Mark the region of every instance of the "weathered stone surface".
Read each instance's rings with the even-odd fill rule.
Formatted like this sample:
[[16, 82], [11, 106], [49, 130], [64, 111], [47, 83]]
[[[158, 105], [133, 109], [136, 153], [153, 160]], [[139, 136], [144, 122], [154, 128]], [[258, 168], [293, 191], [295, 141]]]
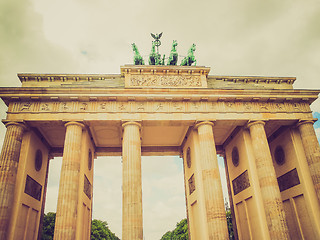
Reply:
[[66, 128], [66, 133], [63, 156], [61, 171], [59, 190], [57, 209], [55, 225], [54, 239], [58, 240], [61, 239], [75, 239], [76, 234], [77, 216], [77, 212], [79, 185], [80, 159], [82, 131], [84, 125], [80, 123], [76, 122], [69, 122], [65, 124]]
[[301, 135], [302, 141], [306, 156], [310, 172], [312, 179], [317, 195], [320, 204], [320, 149], [319, 145], [315, 131], [313, 127], [313, 121], [309, 120], [304, 120], [306, 121], [300, 121], [298, 124], [299, 130]]
[[197, 128], [198, 132], [201, 155], [201, 163], [200, 163], [203, 186], [204, 198], [206, 210], [206, 215], [208, 227], [208, 239], [228, 239], [228, 233], [226, 217], [221, 183], [218, 163], [213, 134], [212, 127], [214, 123], [205, 121], [198, 123], [195, 127]]
[[[216, 154], [226, 152], [230, 178], [230, 192], [233, 198], [234, 209], [240, 238], [245, 239], [281, 239], [288, 238], [283, 210], [290, 214], [290, 234], [295, 236], [295, 229], [307, 238], [313, 239], [313, 234], [319, 238], [320, 234], [319, 220], [320, 213], [314, 186], [319, 197], [319, 146], [311, 123], [312, 115], [310, 104], [317, 98], [320, 91], [292, 89], [295, 78], [290, 77], [208, 76], [209, 67], [156, 66], [137, 66], [127, 65], [120, 68], [122, 74], [18, 74], [22, 84], [22, 88], [0, 88], [0, 96], [8, 107], [7, 121], [25, 121], [32, 130], [23, 136], [25, 140], [33, 130], [44, 144], [43, 148], [54, 156], [63, 156], [63, 163], [57, 213], [56, 239], [77, 239], [90, 238], [89, 230], [80, 226], [90, 226], [93, 173], [87, 159], [89, 147], [93, 155], [106, 156], [123, 155], [123, 240], [143, 239], [141, 184], [141, 155], [179, 155], [182, 148], [185, 161], [185, 182], [190, 234], [195, 239], [227, 239], [225, 213]], [[6, 174], [1, 173], [1, 181], [9, 194], [1, 194], [0, 199], [7, 202], [17, 196], [31, 197], [24, 193], [25, 167], [19, 164], [16, 190], [18, 194], [13, 193], [14, 184], [6, 173], [17, 170], [17, 160], [6, 163], [8, 159], [18, 159], [20, 141], [11, 141], [18, 136], [6, 139], [0, 160], [5, 163]], [[290, 156], [284, 165], [272, 165], [266, 137], [270, 140], [280, 138], [283, 130], [288, 134], [283, 147]], [[274, 172], [280, 177], [296, 167], [301, 183], [279, 192]], [[23, 236], [34, 230], [16, 231], [15, 225], [23, 223], [12, 220], [9, 227], [12, 236]], [[17, 201], [13, 208], [14, 215], [11, 219], [19, 219], [23, 202]], [[251, 137], [247, 129], [243, 129], [249, 119], [268, 120], [266, 125], [258, 121], [249, 124]], [[232, 164], [232, 150], [236, 145], [240, 151]], [[28, 152], [31, 142], [22, 143], [23, 151]], [[45, 187], [40, 175], [30, 175]], [[1, 218], [6, 211], [5, 220], [10, 212], [5, 206], [1, 211]], [[295, 125], [299, 119], [306, 119], [296, 129]], [[77, 121], [87, 123], [85, 130]], [[237, 187], [232, 185], [232, 180], [238, 180]], [[29, 156], [25, 162], [29, 162], [34, 156]], [[26, 223], [24, 229], [29, 229], [30, 224]], [[68, 122], [66, 134], [64, 122]], [[13, 135], [8, 125], [8, 134]], [[32, 172], [35, 167], [27, 167]], [[211, 121], [216, 121], [213, 128]], [[313, 225], [306, 227], [310, 221]], [[293, 224], [300, 221], [299, 226]]]
[[7, 129], [1, 153], [0, 158], [0, 239], [6, 239], [9, 221], [10, 221], [12, 207], [18, 166], [20, 153], [21, 145], [23, 134], [26, 128], [23, 124], [15, 122], [8, 122], [6, 125]]
[[253, 144], [253, 150], [255, 158], [257, 174], [258, 174], [259, 182], [266, 215], [267, 222], [270, 236], [271, 239], [276, 239], [280, 240], [286, 239], [290, 239], [288, 229], [286, 222], [286, 218], [281, 197], [276, 176], [266, 135], [264, 128], [265, 122], [261, 121], [249, 121], [248, 126]]
[[143, 229], [142, 206], [142, 190], [141, 167], [141, 147], [140, 130], [141, 126], [138, 122], [134, 122], [129, 121], [122, 124], [123, 130], [123, 143], [122, 150], [123, 172], [123, 182], [122, 186], [123, 194], [123, 203], [122, 201], [123, 208], [122, 217], [123, 215], [122, 239], [125, 240], [143, 240]]

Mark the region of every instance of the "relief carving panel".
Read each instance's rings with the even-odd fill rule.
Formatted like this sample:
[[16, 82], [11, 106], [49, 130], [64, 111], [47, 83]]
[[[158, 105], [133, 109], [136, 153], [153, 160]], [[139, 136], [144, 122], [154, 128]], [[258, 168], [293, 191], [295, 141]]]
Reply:
[[190, 195], [194, 192], [196, 187], [195, 188], [195, 183], [194, 174], [189, 178], [188, 182], [189, 186], [189, 195]]
[[28, 194], [30, 196], [35, 199], [39, 201], [41, 200], [42, 186], [42, 185], [38, 183], [38, 182], [28, 175], [27, 175], [25, 187], [24, 193]]
[[132, 74], [129, 82], [129, 86], [136, 87], [203, 87], [202, 84], [200, 75], [148, 75], [140, 74], [142, 75]]
[[242, 191], [250, 187], [250, 183], [247, 169], [246, 171], [241, 174], [236, 178], [232, 181], [233, 188], [234, 194], [235, 195], [236, 195]]
[[300, 182], [297, 170], [296, 169], [296, 168], [292, 170], [277, 178], [278, 183], [280, 191], [281, 192], [295, 186], [300, 184]]
[[281, 103], [259, 102], [228, 102], [220, 101], [216, 102], [198, 101], [173, 101], [171, 100], [145, 102], [135, 101], [113, 101], [81, 102], [75, 101], [53, 102], [16, 102], [9, 108], [9, 112], [25, 113], [32, 112], [62, 112], [60, 113], [69, 112], [153, 112], [151, 113], [160, 112], [192, 112], [197, 113], [208, 112], [247, 113], [268, 112], [273, 113], [284, 112], [293, 113], [298, 112], [305, 113], [309, 113], [310, 109], [308, 105], [303, 103]]
[[92, 186], [86, 175], [84, 175], [84, 188], [83, 190], [84, 192], [91, 201], [92, 193]]

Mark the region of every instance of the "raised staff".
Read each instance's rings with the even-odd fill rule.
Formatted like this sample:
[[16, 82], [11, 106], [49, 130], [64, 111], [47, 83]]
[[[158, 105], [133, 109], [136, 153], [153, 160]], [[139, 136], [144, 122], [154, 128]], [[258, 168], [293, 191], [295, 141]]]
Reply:
[[157, 48], [157, 53], [159, 53], [158, 48], [161, 44], [161, 43], [160, 39], [163, 33], [162, 31], [160, 34], [155, 34], [151, 33], [151, 36], [156, 40], [153, 41], [155, 45]]
[[[163, 32], [156, 34], [150, 33], [153, 38], [151, 51], [149, 55], [149, 65], [165, 65], [165, 55], [161, 56], [159, 52], [159, 47], [161, 44], [160, 38], [162, 37]], [[188, 52], [187, 56], [183, 58], [180, 65], [183, 66], [190, 66], [194, 63], [196, 66], [196, 60], [194, 55], [194, 51], [196, 50], [195, 46], [197, 45], [193, 44], [192, 45], [188, 51]], [[171, 52], [170, 53], [169, 58], [167, 58], [167, 65], [177, 65], [178, 57], [179, 56], [177, 52], [176, 47], [178, 44], [176, 40], [174, 40], [172, 44]], [[133, 43], [132, 45], [134, 53], [134, 65], [144, 65], [144, 61], [138, 50], [137, 46]]]

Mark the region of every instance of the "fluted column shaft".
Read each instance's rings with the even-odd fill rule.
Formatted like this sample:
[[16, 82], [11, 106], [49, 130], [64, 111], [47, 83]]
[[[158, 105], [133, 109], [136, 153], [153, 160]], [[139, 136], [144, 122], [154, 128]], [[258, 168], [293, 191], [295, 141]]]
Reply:
[[13, 202], [16, 179], [18, 167], [20, 153], [22, 140], [24, 131], [27, 128], [23, 124], [15, 122], [8, 122], [6, 125], [7, 129], [1, 153], [0, 158], [0, 239], [6, 239], [6, 236], [11, 215], [12, 206]]
[[141, 168], [141, 142], [140, 131], [141, 125], [136, 122], [127, 122], [122, 125], [123, 129], [123, 143], [122, 147], [123, 169], [123, 180], [122, 184], [123, 196], [123, 213], [122, 238], [124, 240], [143, 240], [143, 229], [142, 206], [142, 191]]
[[318, 199], [320, 202], [320, 149], [316, 134], [313, 125], [314, 122], [311, 120], [307, 120], [303, 121], [299, 121], [298, 126], [302, 140], [303, 147], [304, 147], [306, 157], [310, 172], [311, 177], [315, 188]]
[[286, 222], [284, 209], [277, 180], [267, 139], [264, 127], [265, 122], [261, 121], [254, 121], [247, 124], [249, 129], [252, 141], [253, 150], [255, 158], [257, 174], [259, 179], [259, 183], [266, 215], [267, 222], [270, 235], [271, 239], [277, 239], [279, 240], [290, 239]]
[[226, 216], [223, 195], [221, 182], [217, 157], [214, 139], [212, 126], [214, 126], [212, 122], [205, 121], [199, 123], [195, 126], [198, 130], [198, 134], [201, 156], [200, 160], [200, 164], [203, 186], [204, 197], [206, 210], [206, 214], [208, 226], [208, 232], [210, 240], [217, 239], [229, 239]]
[[75, 239], [76, 231], [77, 217], [78, 193], [79, 181], [80, 163], [81, 143], [83, 124], [76, 122], [69, 122], [65, 124], [66, 128], [66, 132], [63, 155], [60, 180], [58, 200], [56, 217], [55, 226], [54, 239]]

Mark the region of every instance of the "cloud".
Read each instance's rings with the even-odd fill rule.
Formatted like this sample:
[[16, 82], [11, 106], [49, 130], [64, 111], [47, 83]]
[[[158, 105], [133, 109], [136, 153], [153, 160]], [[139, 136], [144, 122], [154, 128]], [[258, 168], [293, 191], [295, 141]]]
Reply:
[[12, 1], [2, 1], [0, 7], [0, 19], [1, 17], [0, 33], [1, 37], [0, 42], [1, 49], [0, 64], [0, 78], [1, 86], [18, 86], [21, 84], [15, 74], [21, 72], [33, 72], [48, 73], [72, 70], [74, 69], [75, 61], [65, 48], [52, 44], [45, 38], [43, 31], [43, 17], [34, 11], [32, 1], [22, 1], [14, 0]]

